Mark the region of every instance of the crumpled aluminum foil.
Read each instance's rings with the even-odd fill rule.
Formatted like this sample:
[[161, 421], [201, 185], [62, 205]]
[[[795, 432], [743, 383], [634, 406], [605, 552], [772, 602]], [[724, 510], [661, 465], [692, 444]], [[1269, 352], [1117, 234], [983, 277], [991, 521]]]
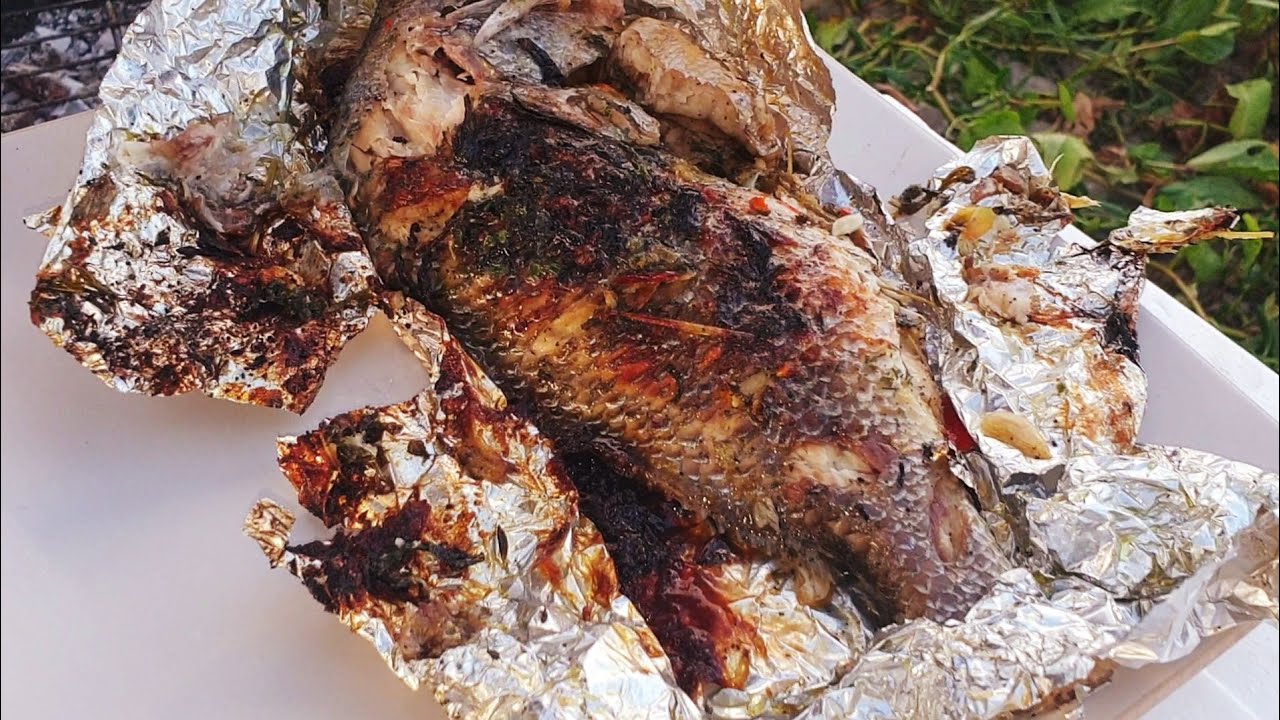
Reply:
[[51, 238], [31, 300], [33, 322], [98, 376], [118, 390], [165, 396], [199, 390], [211, 396], [302, 412], [315, 397], [327, 369], [347, 340], [366, 327], [377, 280], [335, 180], [321, 168], [320, 149], [304, 129], [312, 119], [310, 109], [294, 99], [293, 76], [305, 45], [320, 29], [319, 6], [314, 3], [270, 0], [229, 5], [215, 0], [164, 0], [144, 10], [125, 35], [122, 50], [101, 84], [102, 107], [95, 114], [79, 179], [63, 206], [32, 221]]
[[[1071, 610], [1085, 635], [1042, 658], [1072, 662], [1074, 678], [1086, 678], [1090, 660], [1135, 665], [1173, 660], [1188, 654], [1203, 637], [1246, 620], [1277, 619], [1277, 475], [1202, 452], [1137, 444], [1135, 438], [1145, 400], [1146, 379], [1137, 365], [1136, 314], [1147, 252], [1168, 251], [1231, 227], [1236, 216], [1219, 208], [1171, 214], [1142, 208], [1103, 245], [1068, 232], [1072, 199], [1059, 194], [1035, 148], [1023, 137], [980, 142], [972, 152], [939, 169], [934, 180], [895, 202], [922, 217], [922, 230], [909, 248], [911, 280], [937, 303], [929, 312], [927, 352], [977, 450], [962, 457], [985, 507], [997, 522], [1010, 521], [1017, 541], [1048, 588], [1048, 596], [1001, 587], [951, 629], [916, 621], [889, 633], [819, 707], [830, 717], [882, 718], [929, 701], [940, 717], [984, 717], [1028, 709], [1052, 697], [1053, 688], [1024, 684], [1025, 695], [963, 694], [973, 681], [952, 686], [939, 677], [930, 691], [918, 677], [876, 671], [926, 647], [948, 647], [983, 620], [988, 608]], [[991, 627], [978, 650], [946, 655], [988, 662], [992, 677], [1012, 677], [1028, 661], [1000, 655], [1022, 629]], [[1053, 589], [1068, 581], [1088, 591], [1070, 595], [1069, 609]], [[1039, 627], [1037, 638], [1050, 637], [1049, 628]]]
[[[796, 597], [796, 575], [767, 560], [752, 560], [734, 555], [727, 562], [688, 569], [700, 574], [700, 586], [712, 589], [736, 623], [750, 629], [753, 646], [746, 651], [745, 677], [741, 688], [711, 688], [694, 699], [707, 716], [729, 720], [793, 716], [814, 701], [852, 665], [864, 651], [869, 635], [850, 595], [838, 590], [830, 602], [819, 609], [803, 605]], [[504, 409], [507, 400], [487, 376], [461, 354], [442, 321], [416, 302], [396, 293], [384, 293], [383, 308], [401, 338], [434, 378], [442, 373], [443, 356], [454, 355], [467, 370], [466, 383], [496, 409]], [[392, 667], [398, 667], [398, 643], [374, 642], [375, 646]], [[282, 468], [291, 480], [311, 475], [296, 470], [282, 450]], [[422, 397], [431, 395], [430, 388], [419, 398], [417, 407], [401, 406], [400, 414], [424, 409]], [[717, 657], [724, 664], [740, 661], [739, 648], [726, 648], [733, 657]], [[272, 548], [281, 546], [277, 540], [263, 546], [273, 564], [280, 565]], [[437, 414], [457, 413], [457, 408], [444, 401]], [[251, 520], [250, 533], [264, 542], [260, 531]], [[436, 381], [435, 395], [448, 396]], [[417, 677], [405, 679], [415, 686], [423, 681]], [[434, 682], [457, 682], [452, 678], [434, 678]], [[690, 628], [699, 628], [698, 620], [689, 618]], [[537, 687], [525, 690], [536, 697]], [[502, 511], [493, 514], [502, 520]]]
[[1113, 668], [1105, 659], [1106, 650], [1122, 638], [1132, 623], [1132, 612], [1097, 588], [1065, 583], [1048, 598], [1027, 570], [1009, 570], [990, 596], [975, 606], [961, 623], [938, 624], [927, 620], [915, 621], [893, 631], [866, 654], [856, 668], [798, 718], [805, 720], [920, 718], [992, 718], [1015, 712], [1048, 708], [1074, 696], [1076, 686], [1085, 688], [1105, 680]]
[[[1142, 446], [1129, 455], [1083, 455], [1071, 458], [1054, 496], [1026, 499], [1026, 515], [1032, 543], [1051, 558], [1057, 570], [1092, 582], [1117, 597], [1138, 599], [1159, 597], [1176, 589], [1205, 566], [1231, 557], [1242, 533], [1275, 521], [1278, 506], [1276, 475], [1205, 453], [1181, 448]], [[1236, 589], [1250, 599], [1248, 614], [1275, 615], [1274, 584], [1271, 597], [1259, 605], [1256, 600], [1266, 597], [1246, 588]]]
[[599, 532], [577, 512], [575, 489], [555, 463], [549, 443], [531, 425], [505, 410], [505, 401], [445, 330], [442, 321], [418, 308], [398, 326], [431, 361], [433, 385], [410, 401], [386, 407], [356, 410], [328, 420], [316, 431], [279, 440], [280, 463], [305, 507], [337, 532], [330, 539], [298, 545], [288, 543], [293, 517], [272, 501], [261, 501], [246, 520], [246, 530], [264, 549], [274, 565], [286, 565], [323, 605], [371, 643], [409, 686], [428, 685], [451, 717], [701, 717], [698, 708], [676, 685], [666, 656], [630, 601], [618, 593], [618, 582]]
[[829, 604], [817, 609], [805, 605], [797, 598], [796, 577], [772, 562], [744, 559], [707, 569], [712, 588], [729, 601], [728, 607], [745, 627], [753, 628], [758, 645], [752, 649], [748, 676], [741, 689], [723, 688], [705, 698], [702, 705], [708, 717], [730, 719], [791, 717], [816, 701], [863, 655], [869, 637], [852, 597], [838, 590]]
[[1143, 254], [1175, 252], [1186, 245], [1211, 237], [1235, 224], [1236, 213], [1228, 208], [1209, 208], [1185, 211], [1165, 212], [1139, 206], [1129, 217], [1127, 226], [1113, 231], [1108, 237], [1108, 244], [1133, 252]]
[[[258, 505], [245, 526], [274, 563], [287, 566], [412, 684], [429, 684], [451, 713], [603, 717], [789, 717], [821, 718], [988, 717], [1055, 705], [1104, 680], [1113, 663], [1136, 665], [1181, 657], [1204, 635], [1248, 618], [1276, 618], [1276, 476], [1200, 453], [1134, 444], [1146, 392], [1131, 338], [1145, 252], [1171, 249], [1230, 223], [1220, 211], [1135, 215], [1131, 227], [1100, 246], [1064, 233], [1071, 203], [1039, 180], [1048, 174], [1028, 142], [983, 144], [922, 191], [932, 210], [902, 269], [904, 238], [895, 226], [867, 243], [879, 258], [939, 301], [927, 346], [960, 416], [979, 444], [965, 460], [994, 523], [1011, 525], [1020, 548], [1035, 552], [1030, 568], [1014, 570], [960, 623], [913, 622], [881, 631], [868, 651], [854, 612], [814, 611], [795, 603], [794, 580], [763, 561], [721, 566], [726, 592], [741, 592], [740, 614], [761, 628], [762, 653], [744, 690], [720, 689], [697, 704], [675, 687], [668, 662], [631, 603], [606, 581], [612, 570], [599, 535], [579, 517], [534, 430], [505, 412], [500, 393], [456, 349], [443, 326], [422, 310], [386, 303], [405, 340], [441, 383], [402, 405], [351, 412], [280, 446], [288, 475], [304, 490], [300, 501], [339, 529], [329, 542], [290, 545], [291, 514], [271, 502]], [[354, 44], [370, 3], [297, 0], [158, 0], [126, 34], [125, 47], [103, 86], [104, 106], [94, 121], [82, 174], [66, 205], [42, 218], [52, 237], [37, 291], [36, 322], [99, 375], [121, 389], [163, 394], [198, 389], [217, 396], [302, 410], [314, 395], [330, 358], [367, 320], [377, 283], [322, 157], [324, 134], [298, 85], [310, 53], [329, 36]], [[789, 123], [791, 168], [806, 174], [799, 184], [826, 203], [879, 213], [873, 191], [830, 167], [823, 151], [830, 124], [831, 85], [794, 2], [655, 0], [637, 6], [645, 14], [675, 18], [715, 55], [759, 87]], [[379, 558], [378, 588], [340, 584], [342, 566]], [[192, 152], [225, 161], [209, 179], [187, 173]], [[985, 213], [956, 214], [972, 205], [1013, 210], [980, 233]], [[381, 452], [388, 461], [359, 474], [336, 472]], [[381, 531], [421, 529], [416, 546]], [[425, 589], [439, 594], [436, 603], [406, 603]], [[301, 367], [296, 338], [314, 337]], [[319, 440], [334, 456], [305, 452]], [[1030, 267], [1033, 278], [1005, 271]]]
[[928, 339], [941, 379], [959, 415], [996, 472], [995, 487], [978, 487], [986, 505], [995, 505], [1004, 486], [1030, 476], [1047, 479], [1043, 492], [1052, 492], [1053, 471], [1077, 454], [1129, 450], [1134, 444], [1145, 404], [1147, 382], [1137, 363], [1135, 322], [1144, 266], [1142, 257], [1100, 248], [1082, 234], [1061, 234], [1073, 220], [1068, 202], [1052, 186], [1052, 177], [1028, 138], [983, 140], [973, 151], [939, 169], [930, 192], [937, 194], [924, 209], [921, 235], [910, 244], [910, 273], [921, 293], [931, 293], [938, 303]]
[[639, 6], [652, 14], [674, 20], [698, 40], [702, 47], [764, 93], [766, 100], [786, 121], [782, 141], [787, 144], [791, 168], [806, 175], [813, 171], [815, 162], [825, 157], [834, 103], [834, 91], [829, 74], [809, 39], [807, 26], [798, 0], [741, 0], [737, 2], [708, 2], [704, 0], [640, 0]]
[[868, 219], [860, 239], [894, 277], [899, 273], [900, 250], [906, 238], [888, 217], [874, 188], [834, 166], [827, 151], [836, 96], [829, 72], [813, 42], [799, 0], [737, 0], [714, 2], [707, 0], [637, 0], [637, 6], [646, 14], [679, 22], [712, 55], [763, 92], [766, 102], [787, 121], [779, 126], [786, 149], [780, 168], [797, 175], [800, 187], [830, 209], [858, 212]]

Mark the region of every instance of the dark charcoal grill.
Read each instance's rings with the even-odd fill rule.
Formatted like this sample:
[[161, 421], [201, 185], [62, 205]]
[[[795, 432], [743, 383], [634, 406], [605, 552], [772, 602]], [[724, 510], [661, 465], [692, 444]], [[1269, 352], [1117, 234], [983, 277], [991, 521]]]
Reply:
[[0, 128], [5, 132], [95, 107], [99, 82], [119, 50], [125, 28], [149, 2], [143, 0], [6, 0], [0, 8]]

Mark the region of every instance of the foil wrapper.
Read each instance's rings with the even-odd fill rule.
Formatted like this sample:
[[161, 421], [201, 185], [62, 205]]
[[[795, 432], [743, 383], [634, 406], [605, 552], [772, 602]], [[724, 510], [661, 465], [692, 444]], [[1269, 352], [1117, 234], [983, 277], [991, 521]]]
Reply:
[[798, 717], [804, 720], [918, 718], [990, 718], [1050, 708], [1075, 698], [1075, 693], [1106, 680], [1114, 666], [1105, 659], [1106, 651], [1122, 638], [1132, 623], [1132, 613], [1098, 588], [1065, 586], [1047, 597], [1030, 573], [1020, 569], [1007, 572], [991, 595], [974, 607], [962, 622], [944, 625], [918, 620], [896, 630], [868, 651], [856, 668], [820, 700]]
[[710, 585], [726, 602], [729, 610], [741, 626], [751, 630], [752, 641], [745, 680], [739, 688], [721, 688], [705, 696], [701, 702], [707, 717], [731, 719], [792, 717], [825, 696], [831, 686], [862, 656], [870, 636], [852, 597], [837, 589], [831, 601], [815, 608], [799, 601], [796, 575], [772, 562], [741, 559], [707, 570]]
[[1211, 237], [1234, 226], [1237, 219], [1236, 213], [1230, 209], [1217, 207], [1186, 211], [1164, 212], [1139, 206], [1130, 216], [1126, 226], [1112, 232], [1107, 240], [1110, 245], [1133, 252], [1143, 254], [1175, 252], [1188, 244]]
[[778, 128], [778, 143], [785, 148], [783, 160], [793, 170], [807, 175], [817, 169], [815, 164], [825, 157], [835, 97], [829, 74], [809, 39], [807, 26], [798, 0], [744, 0], [737, 2], [707, 2], [703, 0], [642, 0], [638, 5], [650, 14], [675, 20], [698, 41], [699, 45], [734, 71], [735, 75], [761, 90], [765, 100], [786, 122]]
[[[80, 177], [66, 204], [35, 221], [52, 237], [33, 297], [33, 320], [101, 378], [122, 390], [163, 394], [191, 391], [301, 411], [309, 403], [340, 346], [364, 326], [377, 297], [436, 381], [407, 403], [344, 413], [310, 433], [280, 441], [281, 464], [304, 506], [335, 530], [329, 539], [295, 545], [290, 511], [265, 500], [245, 524], [271, 562], [294, 573], [324, 606], [367, 640], [409, 686], [428, 686], [453, 716], [806, 718], [993, 717], [1054, 707], [1105, 681], [1112, 667], [1173, 660], [1191, 651], [1203, 635], [1277, 612], [1276, 475], [1194, 451], [1140, 446], [1135, 440], [1146, 396], [1133, 332], [1144, 257], [1228, 228], [1234, 218], [1219, 209], [1166, 215], [1142, 209], [1105, 244], [1066, 232], [1073, 200], [1057, 192], [1028, 140], [985, 142], [898, 204], [920, 223], [910, 242], [902, 227], [880, 222], [874, 191], [832, 168], [824, 150], [830, 124], [831, 84], [795, 2], [647, 0], [626, 9], [679, 23], [708, 53], [758, 90], [784, 124], [782, 168], [798, 174], [796, 185], [828, 206], [853, 207], [869, 220], [855, 237], [937, 305], [921, 312], [929, 359], [977, 449], [960, 459], [994, 525], [1029, 557], [958, 623], [915, 621], [867, 635], [852, 600], [838, 590], [828, 605], [813, 609], [799, 602], [807, 578], [760, 559], [734, 558], [702, 571], [735, 620], [752, 629], [750, 654], [726, 645], [717, 661], [745, 663], [738, 687], [703, 687], [695, 699], [678, 687], [669, 655], [619, 583], [604, 537], [579, 511], [577, 496], [537, 431], [517, 415], [431, 313], [393, 296], [378, 296], [378, 281], [325, 159], [324, 85], [351, 59], [374, 8], [371, 2], [157, 0], [126, 33], [123, 51], [105, 81]], [[481, 2], [460, 9], [467, 16], [504, 13], [513, 23], [542, 2]]]
[[[1241, 550], [1242, 534], [1275, 526], [1278, 505], [1276, 476], [1244, 464], [1188, 449], [1145, 446], [1128, 455], [1082, 455], [1071, 459], [1053, 497], [1026, 499], [1026, 514], [1031, 542], [1051, 559], [1056, 570], [1092, 582], [1118, 598], [1159, 598], [1173, 591], [1207, 566], [1219, 565]], [[1250, 577], [1241, 577], [1244, 586], [1231, 591], [1251, 600], [1239, 609], [1246, 615], [1275, 616], [1275, 587], [1249, 587]], [[1276, 539], [1273, 533], [1269, 541], [1274, 559]], [[1230, 597], [1205, 599], [1225, 603]]]
[[322, 167], [321, 149], [306, 129], [314, 119], [308, 106], [296, 100], [294, 78], [304, 47], [321, 29], [318, 4], [269, 0], [229, 5], [211, 0], [164, 0], [145, 9], [125, 34], [122, 50], [101, 84], [102, 107], [95, 114], [80, 175], [64, 205], [32, 221], [51, 237], [31, 300], [32, 321], [100, 378], [118, 390], [165, 396], [199, 390], [211, 396], [302, 412], [315, 397], [327, 369], [347, 340], [366, 327], [377, 279], [335, 180]]
[[419, 310], [414, 315], [426, 324], [407, 330], [434, 366], [433, 386], [405, 404], [358, 410], [332, 418], [315, 431], [278, 441], [280, 463], [305, 508], [337, 531], [330, 539], [294, 545], [287, 538], [293, 521], [281, 507], [267, 500], [257, 504], [246, 522], [246, 531], [263, 546], [274, 565], [285, 565], [325, 607], [376, 647], [394, 672], [412, 687], [428, 685], [451, 717], [698, 718], [701, 712], [674, 682], [666, 655], [629, 600], [618, 593], [618, 582], [599, 532], [577, 513], [574, 488], [554, 462], [550, 447], [532, 426], [505, 410], [505, 401], [447, 333], [442, 322]]
[[676, 21], [699, 42], [701, 47], [762, 93], [763, 98], [780, 118], [777, 141], [784, 151], [773, 165], [794, 178], [802, 191], [815, 198], [829, 210], [858, 212], [867, 219], [859, 240], [878, 258], [889, 276], [896, 279], [901, 273], [902, 250], [906, 237], [887, 215], [874, 188], [833, 165], [827, 149], [836, 97], [828, 70], [812, 40], [801, 5], [797, 0], [733, 0], [721, 3], [702, 0], [640, 0], [636, 6], [642, 13]]
[[[958, 625], [945, 629], [916, 621], [889, 633], [821, 705], [845, 717], [886, 717], [940, 694], [950, 700], [933, 708], [939, 717], [988, 717], [1042, 706], [1056, 691], [1032, 683], [1020, 685], [1026, 694], [963, 695], [970, 683], [901, 684], [865, 665], [876, 658], [891, 665], [904, 640], [942, 648], [984, 619], [989, 608], [1074, 613], [1085, 635], [1038, 660], [1048, 678], [1050, 663], [1070, 660], [1077, 683], [1097, 684], [1089, 663], [1143, 664], [1170, 661], [1188, 654], [1203, 637], [1244, 621], [1277, 619], [1277, 475], [1202, 452], [1137, 444], [1135, 438], [1145, 400], [1146, 380], [1137, 364], [1136, 311], [1147, 253], [1173, 250], [1231, 227], [1236, 216], [1219, 208], [1173, 214], [1141, 208], [1103, 244], [1067, 231], [1073, 199], [1059, 193], [1029, 139], [999, 138], [979, 143], [972, 152], [939, 169], [934, 179], [895, 200], [899, 209], [916, 216], [918, 235], [909, 248], [911, 281], [932, 299], [925, 347], [962, 424], [978, 446], [956, 463], [969, 473], [995, 524], [1010, 523], [1015, 542], [1046, 592], [999, 587]], [[1020, 631], [1011, 628], [991, 634], [980, 651], [946, 656], [993, 662], [994, 678], [1024, 665], [994, 652]], [[1050, 637], [1061, 622], [1040, 623], [1037, 638]], [[1057, 689], [1070, 686], [1069, 677], [1058, 674]], [[1074, 588], [1068, 596], [1056, 591], [1066, 582]]]
[[[678, 612], [678, 628], [662, 627], [665, 631], [713, 638], [709, 643], [698, 643], [701, 656], [676, 659], [714, 664], [730, 679], [731, 688], [710, 683], [688, 688], [704, 716], [728, 719], [793, 716], [816, 700], [852, 666], [867, 645], [869, 633], [850, 595], [838, 590], [821, 607], [810, 607], [798, 599], [800, 576], [768, 560], [747, 560], [717, 543], [722, 562], [681, 564], [682, 587], [657, 588], [657, 596], [645, 598], [691, 612]], [[466, 369], [466, 386], [479, 393], [493, 410], [506, 410], [506, 397], [458, 348], [440, 319], [419, 304], [394, 292], [383, 296], [383, 307], [400, 337], [435, 378], [451, 363]], [[298, 478], [315, 477], [311, 470], [299, 471], [296, 458], [291, 439], [283, 439], [282, 468], [300, 492], [301, 503], [315, 512], [314, 492], [304, 490]], [[287, 529], [271, 523], [261, 532], [262, 522], [252, 517], [246, 528], [261, 544], [272, 563], [279, 566], [278, 552]], [[426, 398], [455, 396], [437, 381], [412, 404], [397, 406], [399, 413], [424, 413]], [[461, 408], [446, 400], [437, 400], [436, 424], [446, 427]], [[397, 655], [398, 643], [373, 642], [392, 668], [403, 665]], [[595, 574], [614, 573], [612, 561], [602, 548]], [[683, 548], [668, 545], [668, 550], [702, 552], [708, 543], [695, 543]], [[518, 714], [516, 698], [510, 698], [501, 715]], [[621, 708], [612, 717], [636, 717], [637, 707]], [[430, 681], [446, 687], [462, 679], [436, 676]], [[493, 509], [494, 517], [507, 529], [506, 510]], [[397, 670], [412, 686], [427, 682]], [[523, 691], [535, 698], [542, 689], [527, 684]], [[578, 511], [576, 496], [566, 495], [566, 502]], [[718, 616], [711, 620], [697, 613], [709, 609]], [[580, 521], [599, 539], [588, 518]], [[700, 603], [686, 605], [690, 595], [699, 597]], [[653, 562], [652, 557], [636, 557], [638, 562]], [[268, 510], [258, 510], [257, 516], [272, 516]], [[640, 616], [650, 606], [640, 602]], [[416, 419], [417, 423], [430, 424], [430, 419]], [[559, 483], [571, 482], [558, 473]], [[545, 445], [539, 451], [554, 455]], [[344, 468], [337, 475], [350, 474]]]
[[1051, 175], [1028, 138], [984, 140], [970, 153], [939, 169], [922, 216], [920, 235], [910, 245], [910, 274], [918, 289], [938, 301], [927, 336], [945, 390], [994, 473], [993, 485], [978, 488], [986, 506], [994, 507], [1009, 483], [1042, 482], [1039, 492], [1053, 492], [1053, 479], [1069, 458], [1079, 454], [1129, 450], [1134, 444], [1145, 404], [1146, 380], [1138, 365], [1135, 322], [1144, 266], [1142, 257], [1098, 247], [1085, 235], [1063, 233], [1073, 218], [1067, 199], [1053, 189]]

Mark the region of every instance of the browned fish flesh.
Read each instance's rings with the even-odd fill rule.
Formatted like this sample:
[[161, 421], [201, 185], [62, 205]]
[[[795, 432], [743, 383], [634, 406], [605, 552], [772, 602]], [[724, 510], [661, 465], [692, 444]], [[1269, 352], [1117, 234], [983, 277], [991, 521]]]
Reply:
[[[562, 87], [564, 112], [548, 113], [520, 102], [522, 87], [543, 85], [542, 75], [500, 74], [471, 41], [475, 28], [410, 2], [383, 12], [345, 92], [335, 154], [382, 277], [441, 313], [510, 397], [523, 402], [564, 449], [590, 448], [623, 474], [638, 478], [713, 522], [741, 546], [784, 557], [832, 561], [863, 591], [882, 620], [960, 617], [1007, 565], [967, 493], [949, 467], [936, 385], [913, 343], [899, 329], [899, 309], [877, 279], [874, 261], [847, 238], [831, 235], [831, 219], [800, 195], [767, 195], [705, 173], [666, 152], [572, 121], [588, 88]], [[615, 40], [623, 19], [594, 8], [570, 8], [589, 20], [575, 32], [598, 30], [600, 40]], [[642, 126], [647, 112], [622, 98], [630, 88], [619, 84], [617, 104]], [[557, 53], [543, 48], [544, 61], [556, 64]]]

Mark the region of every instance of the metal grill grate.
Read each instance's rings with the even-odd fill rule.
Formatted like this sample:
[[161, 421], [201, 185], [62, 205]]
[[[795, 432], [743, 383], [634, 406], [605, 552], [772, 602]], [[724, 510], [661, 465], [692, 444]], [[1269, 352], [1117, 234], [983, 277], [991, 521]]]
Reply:
[[0, 11], [0, 129], [6, 132], [94, 107], [100, 80], [119, 50], [124, 29], [149, 2], [142, 0], [6, 0]]

